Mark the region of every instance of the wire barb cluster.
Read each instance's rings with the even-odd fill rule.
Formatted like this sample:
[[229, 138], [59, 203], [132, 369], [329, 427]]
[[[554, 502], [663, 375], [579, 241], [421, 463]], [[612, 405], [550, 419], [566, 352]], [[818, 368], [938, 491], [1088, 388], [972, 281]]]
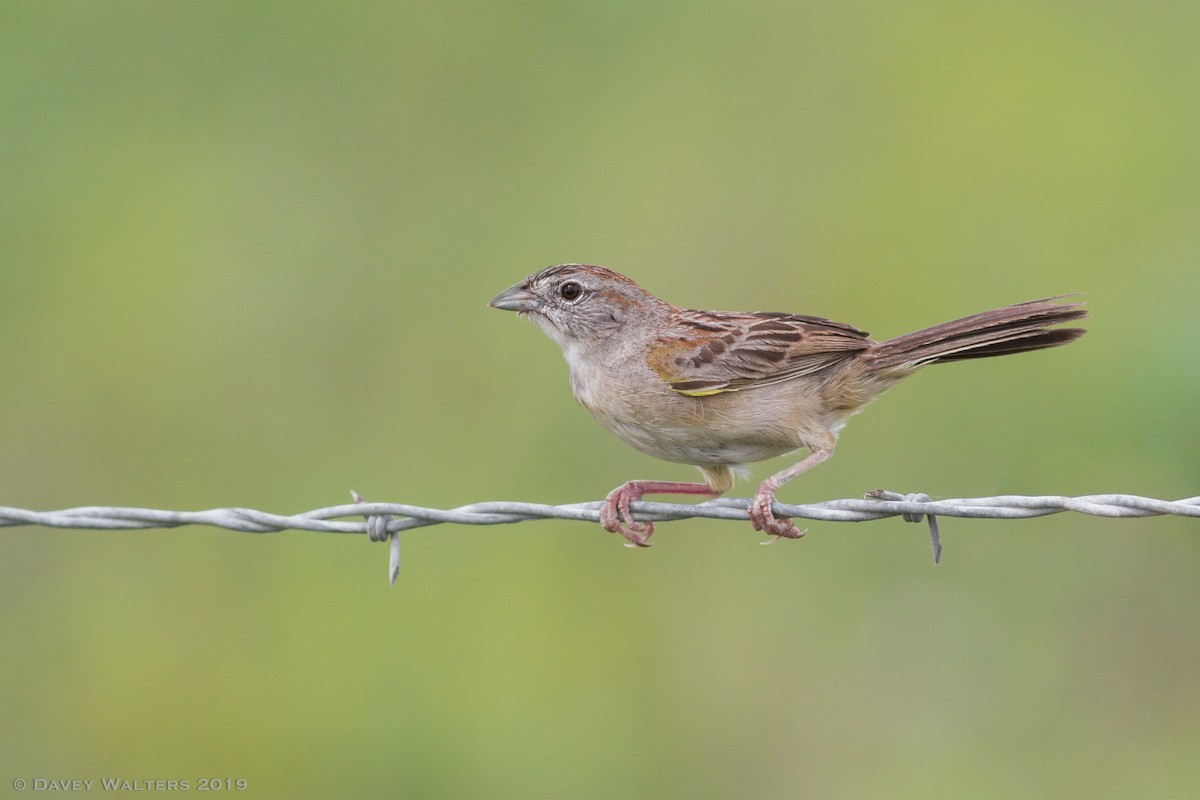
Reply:
[[[52, 511], [38, 511], [0, 506], [0, 527], [36, 525], [45, 527], [108, 530], [170, 528], [188, 525], [204, 525], [248, 533], [267, 533], [294, 529], [327, 533], [368, 534], [373, 541], [390, 541], [389, 575], [394, 582], [399, 566], [399, 532], [437, 524], [489, 525], [508, 524], [548, 518], [598, 522], [601, 501], [554, 505], [508, 501], [479, 502], [451, 509], [435, 509], [405, 504], [366, 502], [355, 493], [355, 502], [285, 516], [247, 508], [221, 508], [198, 511], [176, 511], [141, 508], [92, 506]], [[800, 505], [774, 504], [775, 515], [831, 522], [858, 522], [901, 516], [910, 521], [929, 520], [935, 564], [941, 553], [936, 517], [999, 519], [1024, 519], [1069, 511], [1095, 516], [1121, 518], [1166, 515], [1200, 517], [1200, 496], [1173, 501], [1124, 494], [1077, 496], [1007, 496], [929, 500], [927, 495], [895, 493], [877, 489], [861, 499], [840, 499]], [[643, 501], [630, 504], [637, 519], [657, 522], [695, 518], [747, 521], [749, 498], [718, 498], [694, 505]], [[342, 519], [348, 517], [365, 517], [364, 521]]]

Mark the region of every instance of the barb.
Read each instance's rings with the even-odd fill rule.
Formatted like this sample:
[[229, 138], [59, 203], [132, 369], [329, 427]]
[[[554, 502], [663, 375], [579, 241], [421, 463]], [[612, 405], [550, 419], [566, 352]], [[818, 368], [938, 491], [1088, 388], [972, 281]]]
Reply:
[[[0, 506], [0, 527], [36, 526], [102, 530], [131, 530], [203, 525], [250, 533], [302, 530], [325, 533], [368, 534], [373, 541], [391, 541], [389, 573], [393, 580], [399, 563], [399, 532], [437, 524], [489, 525], [508, 524], [551, 518], [598, 523], [601, 501], [556, 505], [506, 501], [481, 502], [450, 509], [435, 509], [405, 504], [365, 502], [355, 494], [356, 503], [332, 506], [284, 516], [248, 508], [221, 508], [198, 511], [176, 511], [142, 508], [92, 506], [52, 511], [36, 511]], [[996, 519], [1024, 519], [1065, 512], [1117, 518], [1171, 515], [1200, 518], [1200, 496], [1173, 501], [1123, 494], [1077, 496], [1007, 496], [929, 500], [926, 495], [904, 495], [877, 489], [862, 499], [840, 499], [800, 505], [774, 504], [776, 515], [830, 522], [859, 522], [901, 516], [911, 521], [929, 519], [935, 564], [941, 553], [936, 517]], [[697, 504], [682, 504], [642, 501], [630, 504], [638, 519], [656, 522], [700, 518], [746, 521], [749, 498], [720, 498]], [[365, 517], [365, 521], [341, 520], [347, 517]]]

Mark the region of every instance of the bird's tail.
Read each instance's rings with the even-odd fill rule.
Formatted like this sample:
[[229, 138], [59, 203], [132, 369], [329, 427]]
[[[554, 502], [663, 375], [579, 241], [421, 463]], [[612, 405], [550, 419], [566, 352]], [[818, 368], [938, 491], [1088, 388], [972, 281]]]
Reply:
[[875, 344], [861, 355], [881, 369], [909, 369], [932, 363], [995, 356], [1053, 347], [1069, 343], [1086, 333], [1082, 328], [1049, 328], [1054, 325], [1083, 318], [1088, 315], [1081, 302], [1058, 302], [1064, 295], [1004, 307], [972, 315]]

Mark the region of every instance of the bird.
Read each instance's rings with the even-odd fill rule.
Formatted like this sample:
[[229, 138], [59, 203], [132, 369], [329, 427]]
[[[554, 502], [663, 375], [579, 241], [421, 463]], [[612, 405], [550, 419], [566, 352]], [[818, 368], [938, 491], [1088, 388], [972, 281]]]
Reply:
[[599, 520], [605, 530], [623, 535], [629, 546], [648, 547], [654, 523], [635, 520], [629, 506], [649, 493], [716, 497], [728, 492], [751, 463], [806, 449], [808, 455], [761, 481], [747, 511], [753, 527], [775, 540], [801, 538], [806, 532], [772, 509], [779, 488], [831, 457], [845, 422], [880, 394], [926, 365], [1030, 351], [1065, 345], [1079, 338], [1086, 329], [1053, 326], [1088, 316], [1083, 304], [1059, 295], [984, 311], [884, 341], [872, 341], [864, 330], [821, 317], [781, 312], [704, 311], [677, 307], [657, 297], [617, 271], [591, 264], [567, 263], [544, 268], [496, 295], [488, 305], [529, 319], [562, 349], [574, 397], [603, 427], [634, 448], [655, 458], [698, 467], [704, 482], [630, 480], [610, 491], [600, 509]]

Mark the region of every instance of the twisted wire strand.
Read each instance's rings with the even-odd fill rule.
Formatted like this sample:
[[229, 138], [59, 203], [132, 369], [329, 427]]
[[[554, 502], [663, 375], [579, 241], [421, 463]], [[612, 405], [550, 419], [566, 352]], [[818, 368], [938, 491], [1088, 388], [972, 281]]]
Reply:
[[[48, 512], [0, 506], [0, 527], [37, 525], [46, 527], [104, 530], [132, 530], [204, 525], [241, 532], [264, 533], [295, 529], [327, 533], [368, 534], [370, 540], [389, 542], [389, 581], [394, 584], [400, 569], [400, 532], [436, 524], [497, 525], [549, 518], [598, 522], [601, 500], [561, 505], [506, 501], [479, 502], [451, 509], [436, 509], [405, 504], [369, 502], [353, 491], [354, 502], [288, 515], [237, 507], [192, 511], [177, 511], [143, 508], [90, 506]], [[1200, 496], [1173, 501], [1123, 494], [1079, 496], [1005, 496], [933, 500], [921, 493], [903, 494], [877, 489], [861, 499], [842, 499], [799, 505], [774, 503], [775, 515], [822, 521], [857, 522], [900, 516], [908, 522], [928, 521], [934, 564], [940, 563], [942, 550], [938, 516], [992, 519], [1015, 519], [1037, 517], [1068, 511], [1103, 517], [1140, 517], [1164, 515], [1200, 517]], [[748, 521], [749, 498], [720, 498], [697, 504], [682, 504], [642, 501], [631, 503], [631, 509], [639, 520], [662, 521], [701, 518]], [[343, 517], [363, 517], [363, 521], [346, 521]]]
[[[479, 502], [450, 509], [429, 508], [407, 504], [358, 501], [287, 515], [237, 507], [187, 511], [124, 507], [92, 506], [49, 511], [38, 511], [0, 506], [0, 527], [35, 526], [103, 530], [129, 530], [204, 525], [242, 532], [260, 533], [290, 530], [358, 534], [369, 532], [367, 521], [341, 518], [393, 516], [386, 524], [386, 534], [437, 524], [494, 525], [549, 518], [598, 522], [601, 500], [557, 505], [510, 501]], [[1003, 496], [930, 500], [878, 490], [861, 499], [841, 499], [798, 505], [776, 503], [773, 508], [777, 515], [832, 522], [859, 522], [898, 516], [936, 516], [989, 519], [1023, 519], [1070, 511], [1094, 516], [1127, 518], [1166, 515], [1200, 517], [1200, 496], [1173, 501], [1125, 494], [1107, 494], [1080, 496]], [[630, 504], [639, 520], [662, 521], [699, 518], [747, 521], [749, 498], [720, 498], [697, 504], [683, 504], [643, 501]]]

